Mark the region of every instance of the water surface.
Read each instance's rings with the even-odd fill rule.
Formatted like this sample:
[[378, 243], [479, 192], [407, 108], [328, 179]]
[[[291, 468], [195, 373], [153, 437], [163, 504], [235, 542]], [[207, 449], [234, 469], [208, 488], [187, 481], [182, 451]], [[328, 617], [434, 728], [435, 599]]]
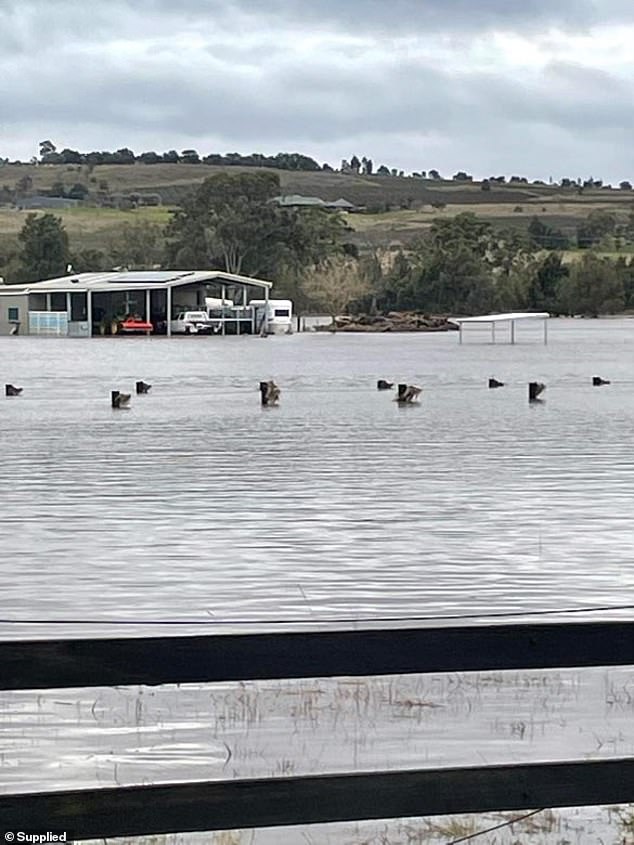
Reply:
[[[634, 489], [634, 322], [626, 320], [551, 321], [548, 347], [530, 329], [519, 330], [517, 345], [489, 344], [481, 333], [459, 346], [457, 334], [374, 335], [310, 334], [276, 338], [68, 339], [0, 338], [3, 380], [25, 387], [21, 398], [0, 400], [2, 463], [0, 637], [164, 634], [161, 621], [208, 622], [210, 630], [258, 630], [289, 620], [303, 626], [409, 615], [437, 617], [584, 608], [634, 603], [632, 496]], [[5, 791], [200, 778], [630, 754], [634, 743], [631, 671], [517, 673], [185, 687], [2, 694], [0, 788]], [[423, 385], [419, 406], [402, 408], [375, 387], [377, 378]], [[111, 389], [131, 391], [139, 378], [153, 384], [150, 396], [133, 397], [130, 410], [114, 412], [108, 403]], [[272, 376], [283, 390], [279, 408], [261, 409], [257, 383]], [[527, 382], [546, 382], [545, 402], [528, 405]], [[507, 383], [500, 391], [486, 389], [491, 375]], [[592, 388], [592, 375], [611, 379], [611, 386]], [[200, 629], [184, 625], [171, 633]]]

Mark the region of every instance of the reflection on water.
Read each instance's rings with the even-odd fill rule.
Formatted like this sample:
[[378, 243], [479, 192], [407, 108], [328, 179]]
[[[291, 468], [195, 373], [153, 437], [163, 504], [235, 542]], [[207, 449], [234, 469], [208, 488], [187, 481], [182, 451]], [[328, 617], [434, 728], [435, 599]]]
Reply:
[[[5, 619], [94, 620], [94, 626], [1, 626], [2, 637], [136, 633], [139, 629], [99, 625], [109, 620], [298, 620], [407, 614], [436, 615], [582, 607], [628, 602], [634, 582], [631, 497], [634, 486], [634, 322], [614, 321], [551, 321], [548, 347], [523, 334], [515, 347], [470, 340], [460, 347], [456, 335], [304, 335], [292, 337], [56, 340], [0, 337], [4, 378], [25, 388], [21, 398], [2, 400], [0, 547], [3, 553], [0, 616]], [[372, 682], [371, 701], [381, 731], [366, 726], [362, 743], [339, 706], [354, 684], [318, 682], [319, 694], [285, 684], [258, 691], [258, 719], [233, 721], [223, 702], [240, 694], [234, 687], [145, 692], [99, 691], [69, 695], [2, 695], [3, 788], [156, 779], [277, 771], [438, 763], [463, 756], [472, 761], [594, 754], [599, 736], [601, 752], [631, 753], [632, 734], [626, 722], [606, 733], [603, 674], [577, 672], [530, 694], [528, 711], [519, 706], [523, 679], [507, 682], [480, 707], [483, 680], [415, 679]], [[400, 409], [389, 394], [376, 392], [377, 377], [424, 385], [420, 407]], [[139, 378], [154, 384], [150, 396], [133, 397], [130, 411], [111, 411], [110, 389], [130, 390]], [[273, 376], [283, 390], [279, 408], [260, 409], [257, 382]], [[545, 381], [544, 403], [528, 405], [527, 381]], [[288, 744], [290, 701], [303, 727], [301, 740]], [[464, 719], [457, 702], [465, 700], [479, 715]], [[609, 387], [592, 388], [593, 374], [612, 379]], [[507, 383], [503, 390], [487, 390], [491, 375]], [[627, 690], [627, 672], [608, 674]], [[245, 686], [245, 708], [253, 693]]]

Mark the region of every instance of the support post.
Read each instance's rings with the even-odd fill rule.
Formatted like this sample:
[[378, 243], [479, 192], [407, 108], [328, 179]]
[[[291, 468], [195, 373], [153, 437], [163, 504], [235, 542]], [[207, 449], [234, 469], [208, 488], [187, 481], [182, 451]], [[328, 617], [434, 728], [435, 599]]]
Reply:
[[548, 318], [544, 318], [543, 322], [544, 324], [544, 345], [547, 345], [548, 341]]
[[463, 325], [461, 321], [459, 324], [459, 344], [463, 344]]
[[92, 292], [89, 288], [86, 292], [86, 312], [87, 322], [88, 336], [92, 337], [93, 326], [92, 313]]
[[268, 285], [265, 289], [265, 298], [264, 321], [264, 333], [268, 335], [269, 310], [269, 290]]
[[70, 292], [66, 292], [66, 304], [67, 318], [70, 323], [71, 320], [71, 294]]
[[226, 286], [223, 282], [221, 289], [222, 307], [222, 314], [221, 333], [223, 336], [226, 334], [226, 330], [225, 326], [226, 318], [225, 308], [226, 308], [225, 302], [226, 296]]
[[49, 312], [51, 311], [51, 295], [50, 293], [46, 293], [45, 295], [46, 311]]
[[166, 333], [169, 338], [171, 335], [171, 325], [172, 303], [172, 288], [168, 285], [166, 289], [166, 318], [167, 322], [166, 327]]
[[493, 321], [491, 322], [492, 336], [492, 343], [494, 344], [496, 343], [496, 339], [495, 322]]
[[515, 320], [511, 320], [511, 344], [515, 345]]
[[150, 322], [151, 298], [151, 293], [150, 289], [146, 289], [145, 310], [145, 321]]

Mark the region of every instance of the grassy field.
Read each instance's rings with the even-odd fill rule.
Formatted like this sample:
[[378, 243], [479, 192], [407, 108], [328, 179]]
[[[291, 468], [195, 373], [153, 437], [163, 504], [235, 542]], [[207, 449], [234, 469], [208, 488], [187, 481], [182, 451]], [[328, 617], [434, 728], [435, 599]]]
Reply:
[[[103, 249], [116, 239], [124, 225], [147, 222], [164, 226], [170, 221], [170, 209], [166, 207], [149, 207], [136, 209], [129, 211], [120, 211], [115, 209], [88, 207], [56, 210], [53, 213], [62, 219], [65, 228], [68, 233], [71, 249]], [[0, 251], [15, 244], [18, 235], [29, 212], [12, 209], [0, 208]]]
[[[434, 181], [408, 177], [346, 175], [333, 172], [307, 172], [275, 171], [280, 179], [282, 193], [315, 196], [331, 201], [342, 197], [375, 213], [349, 215], [348, 222], [354, 232], [352, 238], [360, 245], [387, 245], [394, 242], [407, 244], [425, 232], [435, 218], [453, 216], [465, 211], [473, 212], [497, 226], [525, 228], [534, 215], [572, 235], [577, 224], [592, 211], [599, 209], [612, 210], [625, 220], [634, 206], [634, 192], [598, 189], [578, 194], [576, 190], [544, 185], [497, 185], [485, 193], [479, 183], [457, 183], [453, 181]], [[0, 185], [13, 189], [24, 176], [30, 177], [32, 193], [45, 193], [55, 182], [61, 182], [69, 189], [78, 181], [95, 193], [105, 183], [110, 194], [155, 193], [160, 195], [163, 206], [126, 211], [88, 207], [56, 212], [64, 221], [73, 247], [98, 248], [125, 223], [145, 220], [163, 225], [169, 220], [169, 207], [176, 205], [204, 179], [217, 172], [253, 169], [180, 164], [136, 165], [100, 165], [92, 169], [85, 166], [57, 165], [0, 165]], [[0, 247], [14, 239], [23, 224], [25, 213], [0, 207]]]

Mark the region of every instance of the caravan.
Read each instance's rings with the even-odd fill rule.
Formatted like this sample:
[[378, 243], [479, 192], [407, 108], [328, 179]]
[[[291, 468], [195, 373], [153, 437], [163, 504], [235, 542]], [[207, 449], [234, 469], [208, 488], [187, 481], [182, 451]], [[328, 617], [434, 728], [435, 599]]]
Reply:
[[293, 331], [293, 304], [291, 300], [273, 299], [267, 300], [252, 300], [248, 303], [254, 310], [256, 331], [261, 332], [263, 328], [268, 334], [291, 334]]

